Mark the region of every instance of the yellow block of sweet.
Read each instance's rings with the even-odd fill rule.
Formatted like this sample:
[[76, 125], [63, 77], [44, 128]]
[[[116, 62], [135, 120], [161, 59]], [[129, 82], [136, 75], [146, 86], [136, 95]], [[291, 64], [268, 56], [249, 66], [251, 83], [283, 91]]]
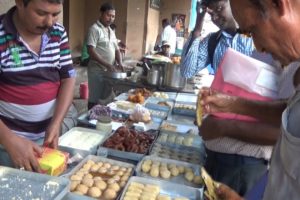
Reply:
[[47, 148], [45, 147], [42, 155], [38, 160], [40, 167], [43, 173], [54, 176], [58, 176], [59, 175], [65, 170], [67, 166], [67, 162], [69, 155], [68, 153], [60, 151], [55, 149]]

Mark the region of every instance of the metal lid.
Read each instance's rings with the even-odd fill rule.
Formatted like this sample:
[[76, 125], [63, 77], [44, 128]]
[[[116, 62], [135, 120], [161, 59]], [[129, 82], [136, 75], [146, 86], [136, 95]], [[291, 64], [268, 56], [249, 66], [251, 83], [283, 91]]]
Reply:
[[111, 123], [112, 119], [108, 116], [99, 116], [98, 119], [99, 122], [104, 123]]

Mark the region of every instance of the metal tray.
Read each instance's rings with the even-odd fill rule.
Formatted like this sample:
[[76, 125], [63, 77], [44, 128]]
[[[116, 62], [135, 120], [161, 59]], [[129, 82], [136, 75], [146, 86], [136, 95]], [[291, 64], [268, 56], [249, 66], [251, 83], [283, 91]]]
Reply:
[[[179, 121], [171, 120], [166, 120], [162, 122], [160, 130], [168, 131], [169, 132], [173, 132], [182, 133], [184, 134], [189, 132], [192, 131], [195, 135], [199, 133], [198, 127], [194, 125], [190, 124], [185, 124]], [[168, 125], [168, 124], [175, 128], [173, 129], [175, 130], [167, 129], [166, 130], [166, 125]]]
[[151, 150], [150, 155], [176, 160], [178, 160], [195, 164], [203, 165], [204, 164], [205, 156], [205, 150], [203, 145], [202, 148], [198, 148], [182, 146], [177, 145], [173, 144], [169, 144], [165, 143], [166, 144], [161, 144], [156, 142], [153, 146]]
[[[199, 175], [201, 174], [200, 165], [188, 163], [186, 162], [169, 159], [157, 157], [155, 156], [145, 156], [138, 164], [136, 168], [136, 175], [141, 177], [152, 178], [154, 178], [147, 173], [142, 172], [142, 165], [145, 160], [157, 161], [161, 163], [171, 164], [175, 164], [176, 166], [180, 166], [187, 167], [193, 169], [193, 171], [195, 175]], [[172, 175], [170, 179], [164, 179], [160, 177], [154, 179], [156, 179], [163, 180], [172, 182], [189, 186], [199, 188], [203, 187], [201, 186], [203, 185], [199, 185], [192, 182], [187, 181], [184, 177], [184, 173], [179, 175], [175, 177], [173, 176]]]
[[59, 200], [63, 198], [67, 194], [70, 183], [68, 179], [61, 177], [56, 177], [43, 174], [35, 173], [1, 166], [0, 169], [0, 198], [7, 200], [17, 199], [28, 200], [36, 199], [51, 200]]
[[[85, 163], [89, 160], [91, 160], [95, 162], [107, 162], [111, 164], [112, 165], [117, 165], [121, 167], [132, 168], [131, 176], [132, 176], [135, 170], [135, 166], [132, 164], [107, 158], [98, 156], [89, 155], [83, 160], [67, 174], [64, 175], [64, 177], [69, 178], [73, 175], [80, 169], [82, 168]], [[75, 200], [79, 199], [79, 196], [81, 197], [80, 199], [87, 200], [92, 200], [93, 198], [86, 196], [73, 194], [70, 196], [74, 198], [74, 200]], [[120, 189], [118, 197], [120, 195], [120, 191], [123, 191], [121, 190]], [[117, 197], [116, 199], [118, 199]]]
[[[74, 127], [67, 132], [59, 138], [59, 142], [58, 147], [60, 150], [68, 152], [72, 156], [76, 154], [83, 156], [83, 157], [92, 154], [90, 155], [95, 155], [97, 151], [97, 149], [105, 140], [108, 136], [108, 135], [104, 133], [97, 130], [89, 129], [88, 128]], [[81, 142], [82, 144], [83, 145], [79, 145], [76, 147], [72, 146], [73, 142], [71, 141], [72, 135], [76, 134], [76, 132], [80, 132], [83, 133], [80, 138], [78, 136], [76, 140], [73, 137], [73, 141]], [[97, 137], [98, 142], [97, 142], [92, 146], [84, 148], [84, 144], [86, 144], [88, 139], [88, 135], [89, 133], [89, 137], [94, 137], [91, 140], [95, 141]], [[61, 143], [66, 141], [68, 141], [70, 145]]]
[[[162, 144], [167, 143], [174, 144], [180, 146], [180, 145], [184, 146], [188, 146], [198, 148], [202, 148], [203, 144], [204, 145], [202, 140], [200, 136], [199, 135], [189, 134], [191, 135], [180, 133], [176, 133], [162, 130], [161, 132], [160, 130], [160, 134], [158, 137], [157, 142]], [[183, 136], [184, 140], [186, 137], [193, 137], [193, 140], [191, 144], [189, 146], [186, 142], [185, 144], [184, 141], [182, 138]], [[174, 143], [173, 141], [174, 138]]]
[[131, 177], [125, 187], [125, 188], [122, 193], [120, 200], [124, 200], [123, 199], [127, 190], [129, 186], [132, 182], [136, 182], [144, 184], [149, 184], [156, 185], [160, 187], [160, 194], [168, 195], [172, 197], [172, 199], [176, 198], [177, 197], [185, 197], [191, 200], [203, 200], [203, 189], [198, 189], [191, 187], [173, 183], [161, 180], [158, 180], [141, 177]]
[[93, 200], [95, 199], [87, 196], [80, 195], [70, 192], [61, 200]]
[[[98, 148], [97, 155], [102, 156], [112, 156], [118, 158], [131, 160], [135, 161], [139, 161], [146, 155], [150, 152], [153, 145], [155, 143], [158, 136], [158, 131], [154, 130], [148, 130], [147, 133], [156, 135], [155, 136], [155, 138], [153, 142], [150, 146], [147, 152], [144, 154], [135, 153], [131, 152], [121, 151], [105, 147], [101, 146]], [[109, 139], [108, 137], [107, 139]], [[105, 144], [105, 141], [104, 142]]]

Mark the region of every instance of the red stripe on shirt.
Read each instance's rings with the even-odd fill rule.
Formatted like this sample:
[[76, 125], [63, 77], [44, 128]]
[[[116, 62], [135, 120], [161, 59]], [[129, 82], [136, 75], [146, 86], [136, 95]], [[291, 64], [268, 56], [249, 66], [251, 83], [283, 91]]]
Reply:
[[60, 82], [45, 82], [47, 83], [42, 83], [34, 85], [21, 86], [17, 86], [7, 85], [2, 84], [0, 88], [0, 100], [1, 100], [8, 103], [13, 103], [23, 105], [36, 105], [46, 103], [54, 99], [56, 99], [56, 97], [58, 93]]

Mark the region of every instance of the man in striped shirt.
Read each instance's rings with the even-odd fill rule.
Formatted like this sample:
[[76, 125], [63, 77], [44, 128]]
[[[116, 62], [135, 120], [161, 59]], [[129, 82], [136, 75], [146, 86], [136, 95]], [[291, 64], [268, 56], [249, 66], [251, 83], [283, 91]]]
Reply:
[[73, 68], [68, 41], [65, 29], [61, 25], [57, 24], [58, 16], [62, 9], [63, 0], [16, 0], [16, 6], [12, 8], [5, 14], [0, 17], [0, 110], [0, 142], [2, 146], [8, 154], [12, 162], [10, 164], [5, 155], [2, 148], [0, 158], [0, 165], [10, 165], [31, 171], [39, 171], [38, 163], [36, 157], [42, 153], [42, 149], [35, 142], [44, 138], [44, 143], [53, 148], [57, 147], [61, 124], [73, 98], [73, 92], [75, 81], [75, 72]]

